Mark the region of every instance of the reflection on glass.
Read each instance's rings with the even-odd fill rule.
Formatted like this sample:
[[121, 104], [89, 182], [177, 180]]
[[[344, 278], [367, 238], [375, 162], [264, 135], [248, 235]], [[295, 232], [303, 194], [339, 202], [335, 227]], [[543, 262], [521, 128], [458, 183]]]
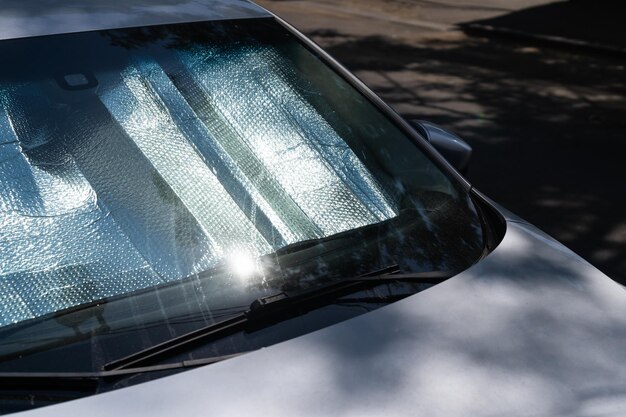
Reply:
[[[11, 313], [1, 316], [0, 324], [7, 324], [151, 286], [156, 282], [170, 282], [220, 265], [227, 258], [239, 277], [253, 273], [254, 259], [298, 241], [322, 238], [396, 217], [395, 203], [353, 150], [296, 88], [305, 82], [275, 47], [251, 45], [219, 49], [205, 46], [155, 59], [140, 53], [118, 69], [95, 74], [99, 86], [92, 93], [63, 91], [60, 85], [33, 83], [23, 86], [5, 86], [1, 94], [4, 105], [1, 124], [7, 157], [0, 164], [5, 180], [1, 182], [4, 208], [1, 214], [4, 240], [24, 244], [18, 259], [4, 259], [0, 273], [6, 284], [2, 297], [13, 305]], [[24, 296], [20, 285], [41, 279], [60, 283], [42, 294], [46, 302]], [[46, 106], [59, 107], [46, 92], [51, 87], [64, 103], [63, 112], [35, 113]], [[241, 248], [235, 263], [226, 250], [232, 247]], [[87, 278], [98, 290], [81, 291]], [[72, 243], [83, 242], [70, 252]]]
[[242, 280], [245, 280], [254, 276], [262, 272], [256, 257], [244, 250], [233, 250], [227, 256], [227, 262], [230, 272], [236, 277]]

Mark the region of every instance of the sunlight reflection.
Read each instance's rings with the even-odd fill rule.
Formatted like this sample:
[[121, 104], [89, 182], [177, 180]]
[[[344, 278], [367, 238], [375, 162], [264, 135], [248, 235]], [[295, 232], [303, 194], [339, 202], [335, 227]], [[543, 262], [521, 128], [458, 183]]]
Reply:
[[261, 272], [261, 269], [255, 257], [245, 250], [234, 250], [227, 256], [227, 263], [230, 270], [236, 277], [245, 280], [249, 279]]

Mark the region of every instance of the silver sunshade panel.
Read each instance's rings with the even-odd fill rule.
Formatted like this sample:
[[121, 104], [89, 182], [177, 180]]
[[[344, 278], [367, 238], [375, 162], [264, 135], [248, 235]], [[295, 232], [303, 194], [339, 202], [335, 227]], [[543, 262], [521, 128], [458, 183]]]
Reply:
[[174, 81], [170, 80], [164, 71], [155, 62], [138, 66], [144, 76], [159, 95], [168, 108], [176, 110], [169, 113], [177, 120], [178, 125], [185, 130], [187, 137], [192, 138], [194, 146], [213, 169], [220, 181], [241, 209], [265, 238], [276, 249], [287, 244], [323, 235], [321, 231], [293, 200], [244, 140], [215, 110], [210, 99], [184, 70], [183, 65], [167, 62], [167, 69], [175, 73]]
[[149, 79], [144, 77], [132, 67], [123, 73], [121, 79], [109, 88], [101, 88], [98, 93], [103, 103], [115, 119], [123, 128], [137, 147], [191, 214], [210, 241], [211, 249], [216, 259], [221, 259], [231, 250], [241, 250], [255, 254], [270, 252], [271, 247], [255, 227], [253, 223], [238, 206], [202, 156], [198, 154], [191, 138], [198, 133], [193, 118], [189, 118], [179, 104], [172, 108], [168, 107], [158, 94]]
[[160, 63], [150, 59], [138, 59], [119, 74], [98, 75], [99, 85], [95, 95], [85, 96], [78, 107], [65, 112], [59, 111], [38, 121], [29, 114], [45, 115], [56, 103], [45, 101], [35, 87], [23, 87], [2, 92], [0, 125], [0, 325], [14, 323], [109, 296], [118, 295], [178, 279], [215, 267], [233, 253], [257, 257], [295, 242], [323, 237], [395, 217], [395, 205], [352, 150], [301, 94], [304, 82], [272, 48], [240, 48], [229, 50], [208, 50], [177, 53], [177, 60]]
[[326, 236], [390, 218], [396, 214], [389, 200], [355, 154], [332, 128], [294, 88], [294, 83], [301, 83], [291, 64], [285, 61], [272, 47], [237, 47], [230, 50], [211, 50], [206, 48], [180, 54], [182, 63], [187, 67], [189, 73], [201, 86], [218, 117], [241, 137], [268, 169], [274, 178]]
[[0, 249], [0, 325], [5, 325], [94, 300], [162, 282], [140, 255], [109, 215], [108, 209], [98, 203], [97, 197], [68, 154], [58, 147], [45, 158], [46, 152], [38, 152], [43, 147], [56, 146], [44, 131], [34, 140], [21, 141], [18, 132], [32, 130], [25, 118], [20, 117], [20, 109], [9, 105], [7, 110], [0, 111]]

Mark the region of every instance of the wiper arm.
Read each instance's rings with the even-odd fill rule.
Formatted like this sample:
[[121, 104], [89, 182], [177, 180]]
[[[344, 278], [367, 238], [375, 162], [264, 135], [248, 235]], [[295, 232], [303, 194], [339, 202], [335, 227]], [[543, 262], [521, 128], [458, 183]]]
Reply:
[[249, 322], [271, 321], [273, 317], [286, 310], [291, 313], [301, 312], [305, 312], [321, 304], [328, 304], [345, 294], [349, 294], [368, 286], [389, 282], [405, 281], [429, 284], [437, 284], [456, 274], [449, 271], [434, 271], [430, 272], [405, 274], [397, 273], [391, 273], [368, 275], [345, 279], [329, 284], [294, 294], [290, 294], [283, 292], [255, 300], [245, 314]]
[[434, 271], [419, 273], [404, 274], [400, 273], [380, 273], [376, 273], [345, 279], [329, 284], [294, 294], [283, 292], [266, 297], [260, 298], [252, 302], [248, 310], [239, 313], [228, 319], [214, 323], [119, 359], [108, 363], [103, 366], [103, 371], [117, 371], [130, 368], [137, 369], [147, 362], [156, 360], [170, 355], [178, 351], [187, 349], [197, 343], [219, 339], [242, 330], [252, 330], [265, 327], [279, 321], [305, 313], [311, 310], [331, 303], [339, 297], [352, 293], [369, 286], [383, 283], [400, 281], [433, 284], [439, 283], [453, 276], [457, 272], [447, 271]]

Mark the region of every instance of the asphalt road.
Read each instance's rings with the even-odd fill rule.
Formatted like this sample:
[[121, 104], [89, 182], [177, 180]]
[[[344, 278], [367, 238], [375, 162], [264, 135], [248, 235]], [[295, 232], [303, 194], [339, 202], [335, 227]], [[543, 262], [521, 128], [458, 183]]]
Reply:
[[[428, 119], [456, 132], [474, 147], [474, 156], [468, 179], [481, 191], [561, 241], [615, 280], [626, 283], [626, 118], [626, 57], [570, 47], [491, 35], [467, 35], [455, 25], [512, 16], [518, 27], [533, 33], [533, 12], [543, 15], [542, 7], [566, 7], [571, 3], [540, 0], [309, 0], [258, 0], [260, 4], [279, 15], [311, 37], [358, 76], [404, 117]], [[603, 29], [601, 20], [592, 22], [599, 34]], [[593, 33], [588, 24], [584, 30]]]

